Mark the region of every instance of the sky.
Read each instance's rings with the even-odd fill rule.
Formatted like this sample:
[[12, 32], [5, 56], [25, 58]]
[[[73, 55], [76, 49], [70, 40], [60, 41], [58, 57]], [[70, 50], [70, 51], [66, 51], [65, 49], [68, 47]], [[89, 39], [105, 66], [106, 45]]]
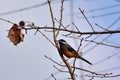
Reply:
[[[8, 31], [12, 26], [12, 24], [2, 20], [0, 20], [0, 72], [0, 80], [54, 80], [54, 78], [50, 76], [54, 73], [54, 77], [58, 80], [68, 80], [69, 76], [69, 74], [60, 72], [52, 66], [55, 65], [59, 68], [66, 71], [67, 69], [61, 67], [44, 57], [44, 55], [45, 55], [51, 58], [57, 62], [62, 63], [62, 61], [55, 47], [43, 36], [39, 33], [39, 32], [35, 35], [34, 36], [35, 30], [30, 30], [26, 35], [24, 31], [25, 30], [21, 31], [25, 34], [24, 42], [22, 42], [16, 46], [15, 47], [11, 41], [7, 38], [8, 33], [7, 29]], [[63, 20], [63, 25], [66, 26], [71, 23], [71, 19], [74, 22], [81, 32], [87, 32], [92, 31], [91, 27], [83, 17], [80, 12], [79, 9], [80, 8], [84, 11], [90, 22], [95, 30], [96, 31], [104, 31], [104, 30], [94, 24], [96, 23], [106, 29], [108, 28], [111, 30], [119, 30], [120, 28], [120, 2], [116, 0], [74, 0], [73, 2], [72, 0], [73, 6], [73, 17], [71, 17], [71, 9], [70, 1], [65, 1], [64, 5]], [[44, 27], [45, 26], [52, 26], [51, 18], [49, 8], [47, 4], [41, 6], [26, 10], [20, 11], [20, 9], [21, 9], [32, 6], [37, 4], [41, 4], [47, 1], [48, 0], [0, 0], [0, 18], [2, 18], [6, 20], [8, 20], [17, 24], [22, 20], [27, 21], [34, 22], [35, 25]], [[101, 73], [99, 72], [106, 73], [113, 73], [113, 75], [118, 74], [120, 74], [120, 48], [115, 48], [103, 45], [96, 45], [95, 43], [91, 43], [88, 45], [86, 45], [90, 42], [84, 41], [83, 42], [80, 51], [84, 52], [82, 56], [94, 64], [91, 66], [80, 60], [76, 60], [76, 66], [96, 72]], [[93, 39], [99, 35], [93, 35], [87, 40], [94, 40], [97, 42], [101, 42], [117, 46], [120, 46], [120, 40], [119, 42], [120, 34], [113, 34], [111, 35], [107, 34], [105, 35], [100, 35], [97, 39]], [[77, 49], [80, 41], [79, 39], [75, 39], [63, 36], [62, 35], [68, 33], [61, 32], [57, 39], [65, 39], [76, 51]], [[59, 20], [60, 12], [60, 0], [55, 0], [52, 2], [52, 6], [54, 17]], [[90, 78], [85, 76], [82, 78], [80, 77], [80, 73], [83, 75], [89, 74], [85, 72], [75, 71], [78, 75], [77, 80], [89, 80]], [[41, 30], [52, 42], [53, 40], [52, 32]], [[95, 78], [92, 80], [119, 80], [120, 78], [120, 77], [116, 77], [112, 78]], [[15, 10], [19, 10], [16, 12], [5, 14], [5, 13], [10, 11], [14, 11]], [[82, 36], [79, 38], [84, 38], [87, 36]], [[73, 25], [72, 27], [69, 27], [69, 29], [73, 29]], [[72, 58], [69, 62], [73, 62]], [[56, 26], [58, 26], [58, 24], [56, 21]], [[75, 35], [73, 36], [77, 36], [79, 35]], [[90, 48], [94, 47], [94, 49]], [[106, 37], [111, 36], [108, 38]]]

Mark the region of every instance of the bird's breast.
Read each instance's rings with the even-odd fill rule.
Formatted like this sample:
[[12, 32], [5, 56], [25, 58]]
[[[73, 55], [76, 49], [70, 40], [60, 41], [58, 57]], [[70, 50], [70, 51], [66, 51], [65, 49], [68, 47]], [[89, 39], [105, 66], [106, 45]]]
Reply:
[[62, 52], [65, 56], [69, 58], [74, 58], [72, 57], [76, 58], [74, 57], [78, 58], [79, 55], [76, 53], [71, 52], [65, 49], [63, 50], [62, 51]]

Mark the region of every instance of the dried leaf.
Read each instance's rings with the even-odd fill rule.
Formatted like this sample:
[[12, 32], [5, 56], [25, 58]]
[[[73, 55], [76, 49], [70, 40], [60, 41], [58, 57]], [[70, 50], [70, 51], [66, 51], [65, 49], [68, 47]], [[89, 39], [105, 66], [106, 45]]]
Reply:
[[8, 36], [7, 36], [14, 45], [16, 45], [22, 41], [23, 43], [24, 35], [25, 34], [22, 34], [21, 30], [17, 24], [13, 24], [13, 25], [9, 31], [8, 34]]

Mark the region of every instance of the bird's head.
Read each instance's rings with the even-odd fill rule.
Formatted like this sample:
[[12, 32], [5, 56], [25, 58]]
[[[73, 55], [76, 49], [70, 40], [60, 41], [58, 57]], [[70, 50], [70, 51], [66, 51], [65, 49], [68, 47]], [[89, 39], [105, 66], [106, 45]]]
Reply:
[[57, 41], [60, 43], [58, 44], [62, 45], [66, 45], [67, 43], [65, 40], [61, 39]]

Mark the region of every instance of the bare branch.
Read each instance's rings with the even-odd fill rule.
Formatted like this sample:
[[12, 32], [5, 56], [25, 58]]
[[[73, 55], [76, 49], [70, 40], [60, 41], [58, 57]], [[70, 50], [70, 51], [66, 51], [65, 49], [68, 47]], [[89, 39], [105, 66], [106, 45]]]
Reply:
[[[55, 29], [55, 24], [54, 17], [51, 5], [51, 1], [50, 0], [47, 0], [48, 2], [49, 7], [50, 11], [51, 17], [53, 28], [53, 36], [55, 44], [58, 44], [57, 43], [55, 37], [55, 31], [54, 27]], [[56, 46], [57, 46], [58, 45], [56, 45]]]
[[78, 32], [80, 32], [80, 31], [77, 26], [76, 26], [74, 22], [71, 24], [73, 24]]
[[95, 25], [102, 29], [106, 31], [111, 31], [109, 30], [105, 28], [104, 28], [96, 23], [95, 24]]
[[106, 74], [101, 76], [99, 75], [91, 75], [93, 76], [89, 75], [85, 75], [88, 77], [94, 77], [103, 78], [107, 78], [116, 77], [120, 77], [120, 74], [112, 75], [110, 74]]
[[[73, 67], [75, 67], [76, 58], [75, 58], [73, 63]], [[73, 74], [72, 72], [73, 76], [75, 72], [75, 68], [73, 68]]]
[[[39, 29], [48, 29], [55, 30], [53, 29], [58, 30], [60, 30], [66, 32], [74, 33], [74, 34], [87, 35], [92, 35], [105, 34], [113, 34], [120, 33], [120, 30], [114, 30], [106, 31], [102, 31], [88, 32], [80, 32], [67, 29], [61, 29], [50, 27], [36, 27]], [[34, 29], [36, 28], [24, 28], [28, 30]]]
[[79, 9], [81, 13], [88, 23], [93, 31], [94, 33], [95, 31], [92, 25], [85, 15], [84, 12], [84, 10], [83, 12], [81, 8], [79, 8]]
[[64, 0], [61, 1], [61, 5], [60, 16], [60, 22], [57, 33], [56, 34], [56, 38], [58, 35], [61, 27], [63, 15], [63, 6]]
[[59, 71], [62, 72], [69, 73], [69, 71], [64, 71], [60, 69], [59, 69], [54, 65], [53, 67]]
[[[33, 27], [36, 28], [36, 32], [38, 32], [42, 34], [54, 47], [56, 45], [43, 33], [35, 26]], [[25, 30], [26, 30], [26, 29], [25, 28]]]
[[1, 18], [0, 19], [1, 20], [12, 24], [16, 24], [8, 20]]
[[84, 40], [83, 37], [80, 41], [79, 47], [78, 47], [77, 51], [79, 54], [79, 50], [82, 45], [82, 41]]
[[51, 76], [52, 76], [54, 80], [57, 80], [52, 73]]
[[64, 35], [64, 36], [76, 39], [78, 39], [82, 40], [83, 39], [84, 41], [91, 42], [98, 44], [99, 44], [111, 47], [116, 48], [120, 48], [120, 46], [117, 46], [108, 44], [101, 42], [97, 42], [93, 40], [89, 40], [85, 39], [82, 38], [82, 39], [77, 37], [72, 36], [68, 36]]

